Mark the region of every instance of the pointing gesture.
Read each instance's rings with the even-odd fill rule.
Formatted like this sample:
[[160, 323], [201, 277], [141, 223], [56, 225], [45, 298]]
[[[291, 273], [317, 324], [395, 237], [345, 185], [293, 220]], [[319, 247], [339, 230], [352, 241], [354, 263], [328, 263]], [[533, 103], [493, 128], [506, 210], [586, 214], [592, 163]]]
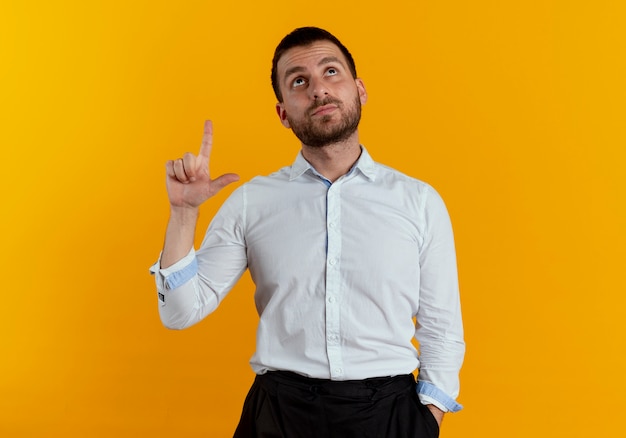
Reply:
[[227, 185], [239, 179], [238, 175], [231, 173], [222, 175], [214, 179], [210, 178], [209, 167], [210, 155], [212, 147], [212, 121], [206, 120], [204, 127], [204, 133], [201, 147], [198, 156], [188, 152], [181, 158], [166, 162], [166, 170], [167, 176], [166, 183], [169, 200], [172, 207], [179, 207], [196, 208]]

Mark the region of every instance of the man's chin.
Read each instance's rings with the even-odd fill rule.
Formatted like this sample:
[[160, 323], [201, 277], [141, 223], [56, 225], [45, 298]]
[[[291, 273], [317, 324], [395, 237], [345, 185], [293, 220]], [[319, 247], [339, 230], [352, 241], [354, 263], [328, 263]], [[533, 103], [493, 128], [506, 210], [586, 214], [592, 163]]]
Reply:
[[302, 143], [310, 147], [319, 148], [328, 146], [346, 141], [355, 131], [348, 133], [327, 133], [315, 135], [310, 135], [299, 137]]

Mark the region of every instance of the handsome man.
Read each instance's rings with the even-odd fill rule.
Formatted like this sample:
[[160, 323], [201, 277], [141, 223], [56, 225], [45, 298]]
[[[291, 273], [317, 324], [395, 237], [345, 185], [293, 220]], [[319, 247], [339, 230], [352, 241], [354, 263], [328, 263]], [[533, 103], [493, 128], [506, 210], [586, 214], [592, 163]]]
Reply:
[[[226, 185], [238, 179], [233, 173], [211, 179], [208, 170], [213, 125], [207, 121], [201, 151], [167, 163], [167, 188], [171, 211], [161, 258], [151, 269], [156, 276], [160, 315], [165, 327], [181, 329], [196, 323], [214, 310], [248, 267], [256, 286], [255, 301], [260, 316], [256, 351], [250, 362], [257, 376], [245, 402], [235, 437], [437, 437], [444, 412], [461, 409], [455, 400], [459, 390], [458, 375], [464, 355], [464, 347], [453, 236], [447, 211], [440, 197], [429, 185], [374, 162], [359, 140], [357, 127], [367, 95], [362, 79], [358, 79], [352, 55], [333, 35], [319, 28], [300, 28], [285, 37], [275, 51], [271, 80], [278, 102], [275, 108], [282, 124], [291, 129], [301, 142], [301, 151], [293, 164], [269, 176], [256, 178], [236, 190], [225, 202], [210, 225], [200, 249], [195, 253], [193, 243], [199, 206]], [[413, 335], [420, 343], [419, 357], [411, 342]], [[419, 368], [417, 385], [411, 372]]]

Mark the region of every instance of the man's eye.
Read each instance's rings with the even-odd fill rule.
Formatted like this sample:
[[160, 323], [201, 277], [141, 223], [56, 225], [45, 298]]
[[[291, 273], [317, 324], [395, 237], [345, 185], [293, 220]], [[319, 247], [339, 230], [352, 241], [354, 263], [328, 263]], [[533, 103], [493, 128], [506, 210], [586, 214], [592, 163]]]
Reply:
[[303, 85], [305, 82], [303, 78], [296, 78], [293, 82], [293, 86], [295, 87]]
[[327, 74], [330, 75], [336, 75], [338, 73], [336, 69], [334, 68], [330, 68], [327, 70]]

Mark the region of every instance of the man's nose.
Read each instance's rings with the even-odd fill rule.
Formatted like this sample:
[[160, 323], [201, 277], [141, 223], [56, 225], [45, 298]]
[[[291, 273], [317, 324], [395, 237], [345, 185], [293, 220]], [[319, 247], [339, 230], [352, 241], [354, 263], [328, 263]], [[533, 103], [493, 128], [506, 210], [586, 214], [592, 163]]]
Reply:
[[320, 78], [311, 78], [310, 81], [311, 81], [309, 91], [310, 89], [311, 98], [315, 100], [322, 99], [328, 95], [329, 91], [324, 81]]

